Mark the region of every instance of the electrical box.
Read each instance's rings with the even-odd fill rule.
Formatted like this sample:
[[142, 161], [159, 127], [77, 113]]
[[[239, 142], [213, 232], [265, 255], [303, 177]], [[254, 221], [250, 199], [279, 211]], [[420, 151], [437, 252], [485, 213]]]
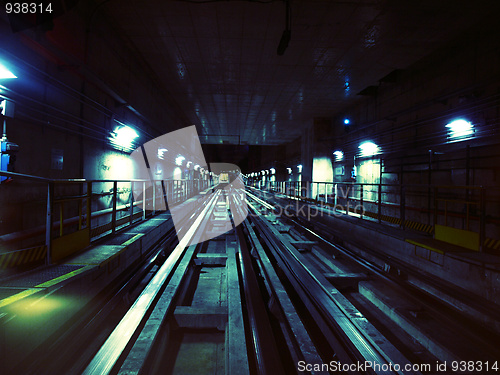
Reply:
[[[3, 128], [3, 134], [0, 140], [0, 171], [9, 172], [14, 172], [14, 166], [16, 158], [16, 155], [20, 147], [15, 143], [7, 140], [6, 131], [6, 124], [7, 118], [14, 118], [14, 102], [7, 100], [2, 100], [0, 103], [0, 108], [2, 116]], [[0, 183], [10, 179], [6, 176], [0, 176]]]
[[[14, 166], [16, 158], [16, 155], [19, 149], [18, 145], [12, 142], [5, 140], [0, 140], [0, 171], [14, 172]], [[0, 183], [8, 179], [8, 176], [0, 176]]]
[[15, 104], [11, 101], [7, 100], [3, 100], [0, 102], [0, 106], [2, 115], [9, 118], [13, 118], [14, 116], [14, 110]]

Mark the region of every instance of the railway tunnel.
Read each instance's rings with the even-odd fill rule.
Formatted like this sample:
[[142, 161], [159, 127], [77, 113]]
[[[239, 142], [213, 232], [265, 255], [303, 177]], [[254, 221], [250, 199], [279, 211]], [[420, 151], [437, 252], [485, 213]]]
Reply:
[[500, 190], [499, 185], [500, 7], [497, 1], [425, 1], [406, 3], [382, 0], [115, 1], [43, 0], [35, 3], [3, 2], [0, 23], [0, 89], [2, 136], [0, 140], [0, 370], [14, 374], [383, 374], [500, 373]]

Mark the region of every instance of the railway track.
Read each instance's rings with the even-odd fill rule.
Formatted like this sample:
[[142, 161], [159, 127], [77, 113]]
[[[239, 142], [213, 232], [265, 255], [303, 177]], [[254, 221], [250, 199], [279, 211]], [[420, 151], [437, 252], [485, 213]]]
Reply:
[[[425, 350], [391, 320], [386, 318], [359, 293], [360, 284], [388, 277], [375, 266], [327, 240], [324, 236], [299, 222], [274, 215], [275, 207], [254, 194], [227, 187], [208, 195], [204, 203], [183, 228], [180, 241], [165, 240], [142, 273], [138, 272], [127, 294], [130, 303], [123, 304], [124, 296], [118, 292], [115, 298], [122, 301], [112, 314], [116, 302], [103, 309], [114, 316], [113, 323], [95, 324], [96, 316], [83, 325], [85, 335], [78, 348], [86, 347], [77, 362], [59, 368], [53, 363], [44, 373], [122, 374], [324, 374], [343, 372], [349, 374], [438, 374], [439, 358]], [[247, 205], [249, 216], [242, 224], [234, 227], [233, 216], [243, 217]], [[487, 361], [495, 351], [483, 342], [484, 354], [480, 361]], [[204, 242], [214, 230], [228, 232]]]
[[[349, 373], [404, 374], [419, 373], [411, 370], [401, 370], [398, 366], [412, 366], [403, 354], [379, 333], [321, 274], [317, 273], [296, 247], [309, 246], [308, 241], [290, 241], [281, 232], [276, 222], [260, 214], [257, 205], [266, 206], [259, 198], [252, 196], [250, 219], [235, 230], [218, 238], [198, 245], [187, 246], [188, 240], [186, 235], [85, 369], [84, 374], [121, 373], [243, 373], [330, 373], [338, 366]], [[217, 210], [229, 216], [244, 206], [238, 191], [218, 191], [190, 231], [195, 236], [206, 229]], [[197, 353], [209, 353], [210, 360], [193, 361]]]
[[[364, 258], [358, 253], [332, 242], [332, 235], [326, 225], [302, 219], [292, 211], [278, 219], [273, 219], [273, 212], [284, 210], [271, 204], [250, 193], [249, 195], [262, 207], [261, 211], [270, 221], [277, 220], [281, 226], [286, 226], [289, 238], [301, 239], [297, 243], [300, 255], [309, 263], [307, 268], [323, 274], [332, 285], [348, 300], [402, 352], [417, 368], [426, 373], [494, 373], [499, 371], [500, 341], [498, 335], [453, 307], [418, 287], [420, 283], [434, 286], [442, 294], [454, 294], [455, 298], [461, 297], [458, 292], [436, 279], [429, 279], [428, 275], [420, 274], [408, 266], [377, 253], [366, 250], [368, 257]], [[486, 311], [495, 314], [495, 306], [477, 306]], [[406, 276], [411, 273], [411, 280]]]

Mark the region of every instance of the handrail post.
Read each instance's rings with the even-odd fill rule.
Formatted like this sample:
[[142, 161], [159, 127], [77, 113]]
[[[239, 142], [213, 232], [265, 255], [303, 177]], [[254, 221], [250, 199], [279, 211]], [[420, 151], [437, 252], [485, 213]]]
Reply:
[[53, 214], [54, 186], [54, 182], [50, 181], [49, 183], [48, 181], [47, 199], [46, 222], [46, 233], [45, 244], [47, 249], [46, 258], [46, 264], [49, 265], [52, 263], [52, 236]]
[[89, 234], [89, 240], [92, 236], [91, 235], [92, 226], [91, 225], [91, 209], [92, 189], [92, 181], [88, 181], [87, 184], [87, 192], [86, 213], [86, 227], [88, 228]]
[[168, 203], [167, 198], [168, 198], [167, 194], [168, 182], [167, 183], [167, 189], [165, 186], [165, 180], [162, 179], [161, 182], [163, 198], [163, 202], [165, 206], [165, 212], [168, 208]]
[[447, 226], [447, 206], [448, 202], [449, 201], [445, 200], [445, 214], [444, 212], [445, 220], [445, 226]]
[[484, 251], [485, 233], [485, 225], [486, 215], [485, 208], [486, 210], [485, 197], [485, 191], [483, 187], [481, 187], [480, 190], [480, 228], [479, 249], [481, 252]]
[[117, 207], [117, 181], [114, 181], [113, 184], [112, 206], [112, 233], [114, 234], [116, 230], [116, 217], [117, 211], [116, 213]]
[[82, 200], [80, 199], [78, 203], [78, 230], [81, 230], [82, 228]]
[[64, 217], [63, 219], [64, 202], [60, 202], [59, 205], [59, 236], [62, 237], [64, 233], [63, 227], [63, 223]]
[[134, 202], [134, 181], [131, 181], [131, 185], [130, 200], [130, 208], [129, 206], [130, 214], [130, 218], [129, 216], [130, 221], [130, 225], [132, 225], [133, 221]]
[[346, 215], [349, 215], [349, 192], [350, 186], [349, 188], [348, 186], [347, 191], [344, 195], [345, 195], [345, 200], [346, 204], [345, 208], [346, 212]]
[[152, 190], [153, 196], [153, 207], [152, 214], [155, 215], [156, 213], [156, 180], [153, 180], [152, 182], [153, 192]]
[[363, 184], [361, 184], [360, 187], [360, 198], [361, 210], [360, 217], [363, 218], [363, 211], [364, 213], [363, 205], [364, 201], [363, 192]]
[[382, 191], [382, 185], [380, 182], [378, 185], [378, 191], [377, 214], [378, 222], [381, 223], [381, 209]]
[[405, 229], [405, 189], [403, 185], [401, 183], [400, 192], [400, 217], [401, 223], [400, 225], [402, 229]]
[[146, 192], [146, 183], [147, 182], [143, 181], [143, 210], [142, 219], [145, 220], [146, 218], [146, 209], [147, 205]]
[[438, 198], [437, 200], [438, 194], [438, 188], [436, 187], [434, 187], [434, 219], [433, 221], [434, 229], [437, 224], [438, 214]]

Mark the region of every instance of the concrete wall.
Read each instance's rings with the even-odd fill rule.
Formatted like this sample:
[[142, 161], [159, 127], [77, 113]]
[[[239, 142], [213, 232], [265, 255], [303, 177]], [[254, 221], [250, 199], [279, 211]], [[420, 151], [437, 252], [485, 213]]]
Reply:
[[[500, 42], [497, 37], [500, 26], [485, 25], [457, 40], [453, 44], [441, 49], [410, 67], [397, 67], [390, 79], [380, 78], [376, 95], [360, 100], [357, 105], [345, 111], [352, 120], [348, 128], [342, 125], [343, 115], [333, 119], [327, 142], [332, 152], [337, 149], [344, 151], [344, 161], [334, 163], [334, 168], [344, 166], [345, 175], [335, 174], [335, 182], [351, 182], [350, 173], [356, 156], [357, 175], [356, 182], [415, 185], [473, 185], [487, 187], [485, 209], [488, 220], [486, 235], [493, 238], [499, 238], [500, 192], [497, 187], [500, 169], [499, 137], [498, 91], [500, 87]], [[406, 218], [423, 223], [433, 224], [432, 215], [427, 211], [434, 208], [434, 197], [432, 189], [412, 187], [406, 191]], [[474, 137], [468, 141], [450, 142], [447, 124], [457, 118], [465, 118], [474, 125]], [[437, 197], [480, 202], [480, 191], [462, 189], [440, 189]], [[447, 208], [455, 214], [447, 218], [447, 224], [459, 228], [467, 229], [466, 204], [452, 204]], [[381, 154], [370, 159], [359, 157], [358, 144], [369, 139], [380, 146]], [[387, 187], [382, 199], [388, 202], [400, 203], [399, 189]], [[470, 215], [476, 218], [480, 215], [479, 205], [470, 205]], [[479, 231], [479, 221], [475, 219], [468, 223], [471, 230]], [[399, 216], [399, 210], [386, 207], [384, 214]], [[380, 175], [368, 164], [381, 162]], [[444, 225], [444, 216], [440, 215], [438, 222]], [[444, 211], [444, 203], [439, 203], [439, 208]]]
[[[92, 1], [83, 1], [63, 16], [55, 18], [53, 28], [47, 31], [40, 27], [13, 33], [6, 17], [0, 20], [0, 59], [14, 67], [18, 79], [2, 81], [1, 95], [16, 103], [14, 118], [8, 121], [7, 135], [9, 140], [18, 144], [20, 148], [15, 166], [15, 172], [47, 178], [64, 179], [84, 178], [89, 179], [126, 179], [132, 177], [126, 161], [125, 153], [110, 147], [108, 136], [118, 124], [115, 120], [132, 125], [140, 135], [138, 144], [170, 131], [190, 124], [179, 112], [174, 103], [164, 99], [169, 94], [162, 91], [144, 61], [140, 61], [132, 47], [118, 38], [119, 31], [103, 20], [101, 8], [89, 19], [97, 4]], [[41, 225], [45, 223], [47, 189], [45, 185], [15, 178], [11, 183], [0, 185], [0, 235]], [[58, 193], [76, 195], [82, 191], [79, 186], [58, 187]], [[67, 204], [64, 208], [64, 217], [74, 216], [78, 209], [75, 205]], [[97, 187], [98, 191], [110, 189], [106, 187]]]

